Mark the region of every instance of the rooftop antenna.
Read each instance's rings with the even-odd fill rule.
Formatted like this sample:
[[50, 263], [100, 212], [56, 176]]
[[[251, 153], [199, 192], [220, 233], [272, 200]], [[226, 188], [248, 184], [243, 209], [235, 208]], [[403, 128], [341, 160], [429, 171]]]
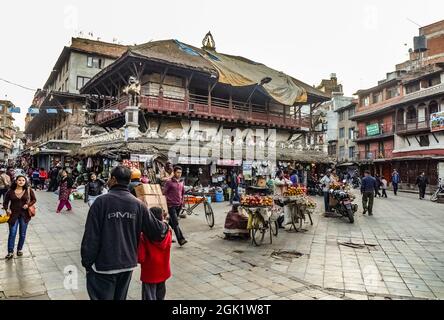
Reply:
[[421, 28], [422, 26], [417, 23], [414, 21], [408, 18], [406, 18], [407, 20]]

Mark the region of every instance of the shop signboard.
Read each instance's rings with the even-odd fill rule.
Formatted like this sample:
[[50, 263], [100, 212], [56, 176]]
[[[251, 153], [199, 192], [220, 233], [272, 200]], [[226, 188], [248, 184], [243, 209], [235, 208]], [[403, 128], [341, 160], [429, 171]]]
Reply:
[[208, 158], [202, 157], [179, 157], [178, 160], [178, 164], [183, 164], [200, 165], [207, 165], [208, 163]]
[[218, 159], [217, 161], [217, 165], [220, 166], [241, 166], [242, 164], [242, 160], [236, 160], [222, 159]]
[[379, 134], [380, 133], [379, 128], [379, 124], [377, 123], [369, 125], [366, 126], [367, 136], [374, 136]]
[[435, 132], [444, 130], [444, 111], [439, 112], [433, 113], [432, 113], [430, 117], [430, 122], [431, 132]]
[[243, 170], [243, 176], [245, 180], [252, 180], [252, 161], [244, 161], [243, 164], [242, 168]]
[[154, 156], [153, 155], [139, 154], [131, 154], [130, 160], [136, 162], [144, 162], [142, 163], [150, 162]]

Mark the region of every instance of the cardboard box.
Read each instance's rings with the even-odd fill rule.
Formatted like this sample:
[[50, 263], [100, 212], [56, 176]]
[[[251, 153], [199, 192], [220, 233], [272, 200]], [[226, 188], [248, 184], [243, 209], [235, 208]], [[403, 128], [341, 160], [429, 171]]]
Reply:
[[135, 188], [136, 196], [138, 197], [146, 195], [163, 195], [161, 187], [159, 184], [142, 184], [136, 187]]
[[164, 211], [164, 212], [168, 213], [168, 208], [165, 196], [161, 195], [144, 195], [137, 198], [142, 201], [148, 208], [157, 207], [161, 207]]

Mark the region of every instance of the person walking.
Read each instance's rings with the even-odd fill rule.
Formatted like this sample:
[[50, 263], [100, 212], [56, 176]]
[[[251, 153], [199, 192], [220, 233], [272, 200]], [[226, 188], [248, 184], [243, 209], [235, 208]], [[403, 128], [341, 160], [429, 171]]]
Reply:
[[[141, 235], [138, 250], [138, 261], [141, 266], [141, 274], [140, 279], [142, 282], [142, 300], [164, 300], [166, 293], [166, 280], [171, 277], [170, 259], [170, 255], [172, 240], [172, 231], [169, 229], [165, 237], [162, 241], [156, 242], [150, 240], [143, 234]], [[163, 210], [158, 207], [152, 207], [150, 210], [157, 220], [164, 221], [164, 217]]]
[[59, 168], [56, 166], [52, 168], [49, 175], [50, 180], [47, 192], [53, 192], [57, 189], [58, 181], [57, 181], [59, 173]]
[[377, 187], [377, 183], [375, 178], [371, 176], [370, 171], [366, 170], [365, 172], [365, 176], [362, 180], [361, 190], [363, 207], [363, 212], [364, 216], [368, 211], [369, 216], [373, 216], [373, 206], [375, 194]]
[[331, 170], [329, 169], [319, 182], [322, 186], [322, 188], [324, 196], [324, 201], [325, 213], [329, 213], [330, 211], [329, 202], [330, 192], [329, 194], [330, 188], [330, 186], [333, 182], [333, 180], [331, 176]]
[[376, 181], [375, 198], [379, 196], [380, 198], [381, 196], [380, 190], [381, 188], [381, 184], [382, 186], [381, 180], [379, 174], [376, 174], [375, 177]]
[[9, 260], [13, 258], [14, 254], [15, 241], [18, 229], [19, 231], [19, 240], [17, 248], [17, 256], [19, 257], [23, 255], [23, 248], [25, 241], [27, 228], [28, 224], [31, 219], [31, 216], [28, 211], [28, 208], [36, 203], [36, 199], [35, 194], [31, 187], [28, 185], [26, 177], [22, 175], [18, 175], [5, 195], [4, 199], [3, 206], [9, 216], [10, 216], [8, 222], [9, 226], [8, 249], [8, 253], [5, 258], [5, 260]]
[[6, 169], [4, 168], [0, 168], [0, 200], [3, 196], [3, 201], [5, 196], [5, 195], [10, 187], [11, 185], [11, 180], [9, 176], [9, 175], [6, 174]]
[[236, 202], [240, 201], [238, 189], [239, 189], [238, 180], [238, 176], [234, 170], [232, 170], [230, 174], [230, 177], [229, 186], [231, 190], [230, 199], [230, 205], [233, 205], [233, 201], [237, 201]]
[[97, 178], [97, 176], [95, 173], [91, 173], [90, 176], [89, 182], [85, 185], [85, 193], [84, 202], [89, 204], [89, 208], [99, 196], [102, 195], [104, 188], [106, 184], [104, 180]]
[[35, 168], [32, 173], [32, 183], [34, 190], [37, 190], [40, 184], [40, 174], [38, 169], [36, 168]]
[[381, 180], [382, 196], [383, 197], [387, 198], [387, 194], [386, 190], [387, 190], [388, 183], [384, 176], [383, 176]]
[[392, 175], [392, 183], [394, 194], [395, 195], [397, 195], [398, 187], [398, 186], [400, 182], [400, 176], [396, 169], [394, 169]]
[[136, 268], [138, 261], [138, 248], [141, 232], [151, 242], [162, 242], [166, 236], [169, 229], [167, 224], [156, 219], [146, 206], [129, 192], [128, 186], [130, 182], [131, 172], [129, 168], [122, 166], [117, 166], [111, 172], [108, 182], [109, 192], [96, 199], [89, 210], [85, 225], [85, 229], [81, 244], [81, 262], [86, 271], [86, 284], [88, 294], [91, 300], [126, 300], [132, 273]]
[[48, 174], [46, 170], [44, 168], [40, 168], [39, 174], [39, 178], [40, 182], [41, 190], [44, 190], [46, 180], [48, 179]]
[[73, 178], [70, 178], [65, 170], [62, 170], [61, 175], [61, 179], [59, 185], [59, 202], [56, 213], [59, 214], [64, 207], [66, 206], [68, 212], [72, 211], [72, 207], [70, 203], [69, 198], [74, 183], [72, 179]]
[[423, 200], [424, 199], [427, 185], [429, 184], [427, 176], [425, 176], [425, 172], [421, 172], [420, 176], [417, 177], [416, 182], [417, 187], [418, 185], [419, 191], [419, 199]]
[[166, 197], [169, 215], [169, 223], [173, 230], [176, 236], [177, 241], [181, 247], [188, 242], [187, 241], [184, 236], [179, 226], [178, 217], [182, 209], [184, 202], [184, 184], [180, 181], [182, 174], [182, 167], [176, 166], [173, 170], [173, 177], [165, 182], [165, 184], [163, 192]]

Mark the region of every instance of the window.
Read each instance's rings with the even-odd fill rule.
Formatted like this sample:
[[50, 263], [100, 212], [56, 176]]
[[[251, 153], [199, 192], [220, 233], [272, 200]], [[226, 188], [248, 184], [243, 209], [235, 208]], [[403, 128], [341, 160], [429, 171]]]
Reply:
[[77, 79], [77, 87], [76, 85], [77, 90], [81, 89], [90, 79], [91, 78], [78, 76]]
[[344, 111], [340, 111], [339, 114], [339, 121], [343, 121], [344, 119], [344, 114], [345, 112]]
[[372, 94], [372, 102], [373, 104], [378, 103], [382, 101], [382, 92], [377, 92]]
[[406, 94], [409, 94], [420, 90], [420, 82], [415, 82], [417, 83], [410, 84], [406, 86]]
[[339, 131], [339, 138], [344, 138], [345, 134], [345, 132], [344, 128], [340, 128]]
[[371, 158], [370, 149], [370, 144], [366, 144], [365, 147], [365, 158], [367, 159]]
[[339, 149], [339, 159], [344, 159], [345, 151], [345, 150], [344, 146], [340, 146]]
[[389, 88], [388, 88], [386, 92], [386, 99], [389, 99], [399, 96], [399, 91], [398, 87], [394, 86]]
[[441, 78], [439, 73], [438, 75], [437, 75], [432, 78], [428, 79], [428, 85], [429, 87], [437, 85], [441, 83]]
[[369, 96], [365, 96], [367, 97], [363, 97], [361, 100], [361, 105], [364, 106], [369, 106], [370, 102], [369, 100]]
[[384, 158], [384, 145], [383, 141], [380, 141], [378, 144], [378, 158]]
[[97, 68], [101, 69], [103, 66], [103, 60], [100, 58], [89, 56], [87, 58], [87, 66], [91, 68]]
[[348, 113], [348, 117], [351, 118], [353, 115], [354, 117], [355, 111], [355, 107], [353, 107], [349, 109]]
[[425, 147], [430, 145], [429, 138], [429, 136], [427, 135], [421, 135], [419, 138], [419, 144], [421, 147]]
[[355, 154], [355, 147], [353, 146], [354, 147], [349, 147], [349, 159], [353, 159]]
[[355, 128], [353, 127], [351, 128], [349, 128], [349, 133], [348, 138], [352, 140], [354, 139], [354, 134]]

